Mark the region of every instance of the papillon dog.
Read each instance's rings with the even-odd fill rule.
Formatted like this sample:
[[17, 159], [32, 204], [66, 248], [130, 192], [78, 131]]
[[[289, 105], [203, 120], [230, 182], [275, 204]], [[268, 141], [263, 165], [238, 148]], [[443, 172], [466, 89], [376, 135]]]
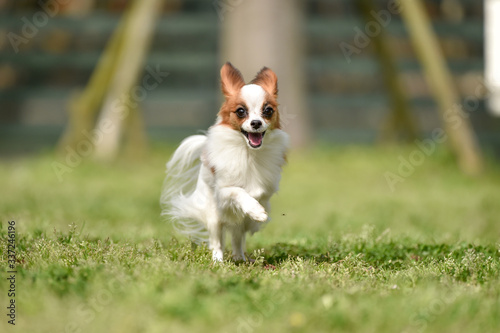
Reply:
[[282, 168], [286, 161], [286, 153], [289, 146], [289, 137], [281, 128], [277, 97], [278, 93], [277, 76], [272, 70], [266, 67], [262, 68], [250, 83], [246, 84], [239, 70], [227, 61], [221, 69], [221, 89], [225, 98], [214, 125], [209, 128], [205, 135], [194, 135], [187, 138], [181, 143], [167, 164], [167, 173], [161, 197], [162, 215], [172, 222], [178, 232], [188, 235], [198, 242], [207, 241], [214, 261], [223, 261], [224, 237], [227, 230], [231, 235], [233, 259], [246, 261], [245, 252], [245, 241], [246, 233], [253, 234], [269, 221], [270, 198], [278, 189]]

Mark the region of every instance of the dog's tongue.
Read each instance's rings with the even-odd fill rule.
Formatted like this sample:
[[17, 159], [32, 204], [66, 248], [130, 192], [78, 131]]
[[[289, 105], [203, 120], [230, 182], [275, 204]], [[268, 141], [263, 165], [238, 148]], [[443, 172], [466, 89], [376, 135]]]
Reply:
[[250, 133], [249, 131], [248, 136], [249, 140], [252, 145], [254, 146], [258, 146], [262, 143], [262, 139], [263, 137], [262, 133]]

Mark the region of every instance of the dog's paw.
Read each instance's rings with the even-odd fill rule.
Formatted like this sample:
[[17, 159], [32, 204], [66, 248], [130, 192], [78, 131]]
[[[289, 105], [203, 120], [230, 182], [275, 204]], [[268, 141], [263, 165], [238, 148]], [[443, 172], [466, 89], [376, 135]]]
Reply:
[[233, 254], [232, 258], [234, 262], [241, 263], [241, 262], [245, 262], [247, 261], [245, 256], [243, 255], [245, 254]]
[[268, 220], [268, 216], [266, 212], [265, 211], [257, 213], [251, 214], [250, 213], [250, 217], [257, 222], [262, 222], [262, 223], [267, 221]]
[[268, 220], [268, 216], [263, 206], [256, 200], [253, 198], [249, 197], [245, 200], [241, 202], [241, 207], [244, 214], [248, 216], [253, 220], [257, 222], [265, 222]]
[[223, 252], [220, 250], [213, 250], [212, 257], [213, 262], [223, 262]]
[[250, 217], [252, 219], [257, 222], [265, 222], [268, 220], [268, 216], [265, 210], [261, 205], [257, 203], [253, 208], [253, 209], [248, 212], [248, 214]]

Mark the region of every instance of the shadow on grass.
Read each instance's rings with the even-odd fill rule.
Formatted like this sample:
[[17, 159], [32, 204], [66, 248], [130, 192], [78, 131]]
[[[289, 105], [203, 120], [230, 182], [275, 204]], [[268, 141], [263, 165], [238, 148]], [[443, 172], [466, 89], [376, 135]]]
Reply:
[[340, 242], [331, 244], [325, 247], [315, 247], [286, 243], [278, 243], [269, 248], [264, 251], [263, 256], [266, 262], [272, 265], [276, 265], [295, 257], [299, 257], [303, 259], [312, 261], [316, 263], [335, 263], [340, 261], [349, 255], [357, 255], [361, 254], [364, 261], [374, 267], [379, 268], [392, 269], [396, 268], [405, 262], [415, 262], [435, 260], [440, 261], [446, 258], [451, 258], [455, 260], [462, 260], [467, 253], [471, 251], [482, 254], [486, 257], [491, 257], [497, 260], [500, 258], [498, 247], [494, 245], [486, 246], [478, 246], [467, 243], [447, 244], [420, 244], [422, 243], [406, 244], [391, 242], [381, 243], [361, 242], [346, 244]]
[[[164, 240], [152, 239], [138, 243], [124, 241], [115, 243], [109, 239], [89, 238], [81, 235], [73, 226], [67, 233], [54, 230], [53, 235], [48, 235], [39, 229], [29, 234], [18, 233], [16, 240], [17, 258], [17, 266], [19, 273], [27, 279], [43, 281], [54, 284], [54, 288], [62, 295], [71, 290], [77, 293], [85, 293], [87, 281], [91, 280], [98, 270], [107, 267], [118, 267], [132, 271], [137, 264], [147, 264], [152, 257], [162, 260], [213, 267], [208, 248], [192, 246], [189, 241], [179, 241], [175, 238]], [[311, 244], [279, 243], [267, 246], [264, 250], [253, 254], [262, 259], [265, 269], [280, 269], [299, 259], [314, 265], [336, 265], [341, 268], [355, 266], [363, 267], [372, 272], [399, 271], [417, 266], [421, 269], [431, 267], [439, 274], [448, 275], [459, 281], [476, 281], [480, 283], [492, 278], [498, 278], [500, 270], [500, 249], [498, 244], [478, 245], [462, 242], [449, 244], [443, 243], [428, 244], [418, 243], [411, 239], [405, 239], [378, 241], [374, 238], [346, 238], [320, 245]], [[0, 241], [7, 242], [8, 235], [5, 229], [0, 227]]]

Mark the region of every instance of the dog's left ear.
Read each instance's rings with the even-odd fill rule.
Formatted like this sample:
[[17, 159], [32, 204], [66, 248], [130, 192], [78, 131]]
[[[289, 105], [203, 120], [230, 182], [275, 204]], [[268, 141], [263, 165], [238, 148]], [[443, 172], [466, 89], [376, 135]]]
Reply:
[[223, 93], [227, 98], [231, 96], [236, 95], [239, 91], [245, 84], [242, 76], [239, 70], [234, 67], [230, 62], [226, 62], [221, 69], [221, 88]]
[[270, 94], [274, 96], [274, 98], [277, 98], [278, 92], [277, 77], [275, 73], [270, 69], [266, 67], [263, 67], [258, 73], [256, 76], [250, 83], [259, 85]]

